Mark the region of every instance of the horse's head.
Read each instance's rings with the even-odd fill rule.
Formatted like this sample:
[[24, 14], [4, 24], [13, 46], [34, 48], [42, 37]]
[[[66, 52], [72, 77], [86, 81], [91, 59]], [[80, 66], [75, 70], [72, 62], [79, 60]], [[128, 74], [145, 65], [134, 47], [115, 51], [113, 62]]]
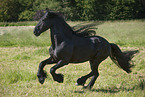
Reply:
[[35, 36], [38, 36], [43, 32], [52, 27], [53, 23], [53, 19], [57, 14], [53, 12], [51, 12], [47, 9], [46, 8], [46, 13], [44, 15], [39, 21], [39, 22], [35, 27], [34, 32]]

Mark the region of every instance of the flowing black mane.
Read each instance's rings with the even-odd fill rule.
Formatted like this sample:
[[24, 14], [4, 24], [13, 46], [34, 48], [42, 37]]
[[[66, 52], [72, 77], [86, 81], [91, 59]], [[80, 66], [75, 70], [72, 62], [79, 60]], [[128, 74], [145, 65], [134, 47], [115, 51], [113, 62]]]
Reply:
[[[67, 26], [66, 26], [71, 32], [72, 30], [72, 33], [80, 37], [84, 37], [95, 36], [96, 32], [95, 33], [95, 29], [98, 29], [94, 27], [95, 26], [99, 24], [97, 23], [88, 23], [84, 25], [83, 23], [83, 25], [81, 24], [76, 25], [72, 27], [66, 23], [64, 16], [65, 15], [60, 14], [62, 13], [57, 12], [53, 12], [54, 14], [53, 15], [58, 17], [62, 19], [63, 19]], [[94, 28], [92, 28], [93, 26]]]
[[[74, 29], [74, 34], [76, 34], [78, 36], [84, 37], [95, 36], [96, 34], [95, 30], [98, 29], [93, 26], [95, 26], [98, 24], [96, 23], [90, 23], [88, 24], [83, 25], [79, 24], [72, 27], [73, 31]], [[94, 27], [95, 28], [91, 28], [93, 27]]]

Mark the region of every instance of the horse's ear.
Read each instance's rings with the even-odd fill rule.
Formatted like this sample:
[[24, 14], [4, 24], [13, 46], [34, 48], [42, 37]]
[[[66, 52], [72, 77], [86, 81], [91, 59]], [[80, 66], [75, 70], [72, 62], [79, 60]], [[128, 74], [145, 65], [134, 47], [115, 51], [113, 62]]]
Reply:
[[46, 12], [48, 12], [47, 18], [48, 17], [52, 17], [53, 16], [51, 12], [48, 8], [46, 8]]

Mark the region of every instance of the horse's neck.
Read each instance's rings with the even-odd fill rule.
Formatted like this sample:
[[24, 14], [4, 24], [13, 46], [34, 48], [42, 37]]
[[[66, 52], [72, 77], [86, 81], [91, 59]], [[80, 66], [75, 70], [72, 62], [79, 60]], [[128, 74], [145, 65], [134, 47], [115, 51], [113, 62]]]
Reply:
[[71, 40], [74, 35], [72, 33], [70, 29], [65, 29], [67, 28], [60, 26], [56, 25], [52, 27], [51, 30], [51, 40], [53, 49], [63, 42], [65, 42], [67, 39], [67, 41], [70, 40], [71, 42]]

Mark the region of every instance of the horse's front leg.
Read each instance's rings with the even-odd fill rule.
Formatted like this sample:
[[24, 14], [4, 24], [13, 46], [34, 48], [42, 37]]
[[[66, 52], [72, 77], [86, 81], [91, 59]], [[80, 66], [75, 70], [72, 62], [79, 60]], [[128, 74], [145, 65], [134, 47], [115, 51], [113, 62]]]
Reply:
[[43, 61], [39, 64], [39, 67], [37, 75], [38, 78], [40, 83], [43, 84], [45, 80], [46, 76], [46, 74], [43, 69], [45, 65], [50, 64], [56, 63], [56, 61], [51, 57], [49, 57], [49, 58]]
[[57, 63], [57, 64], [50, 69], [50, 72], [55, 82], [56, 81], [60, 83], [64, 82], [63, 81], [63, 75], [61, 74], [56, 74], [55, 71], [61, 67], [68, 64], [68, 62], [61, 60]]

